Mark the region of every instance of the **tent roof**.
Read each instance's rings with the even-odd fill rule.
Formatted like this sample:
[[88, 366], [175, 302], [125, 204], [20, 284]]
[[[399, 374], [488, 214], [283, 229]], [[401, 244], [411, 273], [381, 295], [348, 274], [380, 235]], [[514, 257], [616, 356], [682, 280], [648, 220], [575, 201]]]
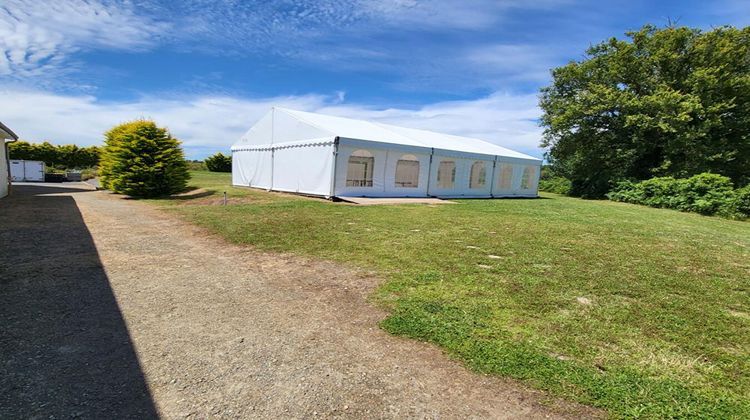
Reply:
[[[409, 128], [374, 122], [307, 112], [275, 107], [271, 112], [278, 111], [291, 116], [295, 119], [317, 129], [331, 135], [350, 139], [439, 149], [469, 153], [509, 157], [539, 161], [539, 159], [478, 139], [439, 133], [424, 130]], [[237, 146], [246, 142], [244, 135]]]

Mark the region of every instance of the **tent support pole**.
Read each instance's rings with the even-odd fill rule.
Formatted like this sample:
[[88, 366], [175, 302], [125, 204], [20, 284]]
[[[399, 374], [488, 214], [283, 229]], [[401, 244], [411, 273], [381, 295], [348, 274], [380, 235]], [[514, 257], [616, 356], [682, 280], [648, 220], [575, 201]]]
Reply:
[[493, 193], [494, 189], [494, 184], [496, 176], [497, 161], [497, 157], [496, 155], [494, 161], [493, 159], [492, 175], [490, 193], [491, 198], [495, 198]]
[[330, 191], [329, 199], [333, 199], [335, 192], [336, 171], [337, 167], [337, 159], [339, 142], [339, 138], [337, 135], [334, 140], [333, 149], [333, 158], [332, 171]]
[[434, 149], [435, 148], [431, 148], [431, 152], [429, 158], [428, 168], [427, 181], [426, 195], [430, 197], [430, 191], [431, 171], [433, 161]]
[[275, 150], [272, 146], [271, 151], [271, 172], [270, 183], [268, 191], [272, 191], [273, 189], [274, 169], [274, 164], [275, 156], [274, 150]]

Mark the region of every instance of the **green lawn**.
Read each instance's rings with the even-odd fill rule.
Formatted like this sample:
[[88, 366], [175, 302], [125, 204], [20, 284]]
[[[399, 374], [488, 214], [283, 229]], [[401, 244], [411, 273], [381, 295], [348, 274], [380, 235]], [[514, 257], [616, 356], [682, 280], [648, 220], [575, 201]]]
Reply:
[[380, 272], [385, 280], [373, 298], [393, 311], [381, 326], [392, 333], [436, 343], [475, 370], [516, 378], [540, 389], [607, 410], [612, 416], [750, 418], [750, 223], [604, 201], [589, 201], [552, 195], [533, 200], [463, 200], [454, 205], [353, 206], [229, 186], [229, 174], [193, 172], [193, 185], [234, 197], [245, 197], [246, 203], [227, 206], [207, 205], [183, 205], [189, 200], [161, 200], [156, 202], [230, 240], [268, 251], [294, 252], [344, 262]]

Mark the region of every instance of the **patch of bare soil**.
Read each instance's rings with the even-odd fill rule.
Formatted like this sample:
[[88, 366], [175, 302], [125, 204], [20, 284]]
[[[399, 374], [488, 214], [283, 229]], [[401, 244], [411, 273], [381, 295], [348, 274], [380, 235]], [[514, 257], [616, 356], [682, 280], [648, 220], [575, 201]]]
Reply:
[[[12, 292], [0, 300], [3, 321], [11, 331], [0, 342], [0, 417], [131, 416], [265, 418], [292, 417], [398, 418], [404, 417], [501, 418], [596, 417], [600, 411], [557, 400], [508, 380], [472, 373], [431, 345], [389, 335], [377, 326], [386, 314], [366, 300], [380, 280], [375, 275], [331, 263], [287, 255], [269, 254], [230, 244], [145, 203], [121, 200], [100, 191], [65, 195], [70, 219], [82, 221], [72, 229], [59, 216], [12, 227], [0, 217], [0, 234], [31, 236], [63, 230], [81, 246], [56, 254], [50, 263], [31, 256], [32, 249], [0, 254], [3, 263], [13, 263], [13, 282], [1, 285]], [[42, 202], [40, 197], [13, 201], [18, 214]]]

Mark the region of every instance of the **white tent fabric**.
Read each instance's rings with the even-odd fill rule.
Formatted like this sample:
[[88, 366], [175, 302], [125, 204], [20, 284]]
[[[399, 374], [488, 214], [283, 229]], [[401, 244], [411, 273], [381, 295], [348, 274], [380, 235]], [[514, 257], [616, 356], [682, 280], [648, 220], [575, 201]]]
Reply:
[[416, 197], [434, 196], [451, 197], [536, 196], [541, 160], [481, 140], [385, 124], [279, 108], [273, 108], [232, 146], [233, 161], [232, 184], [275, 190], [325, 196]]

